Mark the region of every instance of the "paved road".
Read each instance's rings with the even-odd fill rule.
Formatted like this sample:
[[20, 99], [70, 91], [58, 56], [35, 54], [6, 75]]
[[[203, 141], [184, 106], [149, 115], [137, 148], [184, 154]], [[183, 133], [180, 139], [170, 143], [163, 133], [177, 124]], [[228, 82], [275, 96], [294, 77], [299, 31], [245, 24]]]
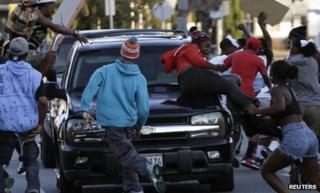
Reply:
[[[256, 171], [242, 167], [235, 169], [235, 189], [231, 193], [274, 193], [274, 191], [265, 183], [260, 174], [259, 171]], [[189, 181], [191, 182], [177, 183], [172, 183], [168, 184], [168, 189], [167, 193], [211, 193], [210, 189], [208, 185], [201, 185], [195, 181]], [[59, 192], [55, 185], [56, 182], [55, 177], [55, 171], [51, 169], [47, 169], [41, 168], [40, 172], [40, 176], [43, 189], [45, 193], [59, 193]], [[12, 193], [23, 193], [26, 186], [25, 180], [25, 176], [17, 175], [16, 173], [16, 169], [18, 165], [17, 155], [14, 155], [13, 159], [7, 171], [17, 180], [12, 190]], [[96, 186], [94, 187], [83, 187], [83, 193], [121, 193], [121, 186]], [[279, 172], [280, 175], [285, 184], [288, 184], [288, 169], [285, 169]], [[152, 186], [145, 184], [145, 193], [155, 193]], [[311, 193], [316, 191], [292, 191], [292, 193]], [[244, 150], [246, 143], [244, 143], [241, 150]]]

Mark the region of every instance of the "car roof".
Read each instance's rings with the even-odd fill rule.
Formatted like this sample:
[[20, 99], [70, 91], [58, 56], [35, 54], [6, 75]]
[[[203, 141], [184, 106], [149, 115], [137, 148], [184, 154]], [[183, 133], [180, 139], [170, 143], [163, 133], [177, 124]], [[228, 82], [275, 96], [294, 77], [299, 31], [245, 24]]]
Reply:
[[[100, 29], [98, 30], [82, 30], [78, 31], [79, 34], [88, 38], [110, 37], [122, 36], [125, 35], [129, 36], [129, 35], [133, 36], [146, 35], [166, 35], [164, 34], [178, 35], [182, 36], [187, 39], [187, 35], [184, 31], [180, 30], [176, 30], [156, 29]], [[75, 38], [72, 36], [66, 35], [65, 38]], [[58, 34], [57, 37], [59, 36], [63, 36], [62, 34]]]
[[[90, 39], [89, 43], [85, 44], [80, 44], [78, 41], [78, 47], [79, 51], [87, 51], [100, 49], [108, 47], [111, 48], [113, 47], [116, 48], [120, 47], [125, 40], [131, 36], [120, 36], [118, 37], [100, 38]], [[184, 38], [173, 38], [157, 37], [153, 36], [149, 37], [139, 37], [138, 35], [138, 41], [141, 46], [173, 46], [171, 47], [183, 45], [182, 44], [190, 42], [190, 39]]]

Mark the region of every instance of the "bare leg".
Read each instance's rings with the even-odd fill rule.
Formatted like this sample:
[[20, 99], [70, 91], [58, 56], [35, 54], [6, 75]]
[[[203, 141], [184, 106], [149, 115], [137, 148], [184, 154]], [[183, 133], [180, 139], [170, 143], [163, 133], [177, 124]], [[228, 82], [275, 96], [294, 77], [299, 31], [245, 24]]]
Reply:
[[277, 149], [270, 156], [264, 164], [262, 168], [261, 173], [263, 177], [266, 181], [276, 192], [281, 193], [289, 193], [287, 189], [284, 185], [281, 180], [275, 173], [279, 170], [288, 166], [291, 164], [292, 160], [291, 158], [283, 154]]
[[320, 191], [320, 182], [319, 169], [317, 161], [317, 160], [316, 156], [315, 158], [304, 158], [303, 161], [303, 171], [304, 171], [306, 176], [311, 183], [312, 184], [316, 184], [317, 186], [317, 190]]

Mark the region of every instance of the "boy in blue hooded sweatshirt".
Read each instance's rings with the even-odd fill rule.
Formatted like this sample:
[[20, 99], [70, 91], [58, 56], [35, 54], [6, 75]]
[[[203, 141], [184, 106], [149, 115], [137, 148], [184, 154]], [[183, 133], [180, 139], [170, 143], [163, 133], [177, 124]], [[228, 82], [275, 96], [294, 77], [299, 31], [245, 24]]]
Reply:
[[124, 193], [143, 193], [143, 189], [139, 182], [138, 174], [149, 177], [158, 192], [163, 193], [166, 189], [164, 180], [161, 174], [159, 165], [154, 165], [147, 160], [144, 156], [138, 154], [132, 142], [133, 135], [140, 132], [140, 128], [146, 123], [149, 113], [149, 100], [147, 88], [147, 83], [145, 78], [140, 71], [138, 65], [133, 62], [140, 56], [140, 48], [136, 37], [132, 37], [123, 43], [120, 53], [123, 58], [112, 64], [106, 65], [96, 70], [90, 79], [83, 93], [81, 101], [81, 110], [84, 110], [83, 117], [88, 121], [93, 121], [94, 119], [88, 112], [90, 107], [90, 103], [95, 95], [97, 95], [96, 106], [96, 116], [97, 124], [102, 126], [106, 131], [107, 139], [109, 146], [122, 167], [123, 179], [123, 185]]
[[0, 152], [0, 193], [5, 192], [5, 181], [6, 173], [3, 168], [4, 164], [8, 164], [11, 158], [15, 143], [19, 142], [21, 148], [19, 160], [24, 162], [26, 170], [27, 187], [25, 193], [40, 193], [39, 168], [37, 160], [39, 152], [38, 147], [35, 141], [34, 137], [42, 130], [47, 109], [47, 100], [44, 95], [44, 91], [41, 83], [42, 77], [41, 73], [37, 71], [28, 63], [24, 61], [27, 55], [29, 49], [28, 42], [23, 38], [19, 37], [11, 40], [9, 47], [9, 54], [8, 61], [4, 64], [0, 66]]

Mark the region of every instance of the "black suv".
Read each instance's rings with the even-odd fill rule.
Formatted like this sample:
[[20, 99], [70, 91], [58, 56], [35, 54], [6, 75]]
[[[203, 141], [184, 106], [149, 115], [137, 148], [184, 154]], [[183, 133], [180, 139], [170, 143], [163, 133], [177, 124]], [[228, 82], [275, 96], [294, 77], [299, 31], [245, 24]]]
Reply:
[[[141, 46], [141, 55], [137, 62], [148, 83], [148, 88], [150, 100], [150, 116], [146, 124], [141, 131], [141, 140], [133, 141], [138, 151], [152, 161], [162, 166], [166, 181], [174, 181], [197, 180], [202, 183], [207, 183], [211, 185], [212, 190], [221, 191], [230, 191], [234, 188], [232, 160], [233, 154], [231, 134], [232, 126], [232, 119], [230, 113], [220, 102], [219, 98], [205, 93], [189, 95], [183, 95], [176, 81], [175, 71], [168, 74], [164, 73], [164, 66], [160, 61], [160, 56], [166, 51], [189, 42], [185, 33], [178, 31], [156, 30], [138, 30], [136, 34]], [[44, 166], [57, 168], [57, 184], [62, 193], [81, 192], [81, 185], [105, 184], [117, 182], [121, 177], [118, 162], [109, 151], [104, 131], [100, 126], [93, 124], [87, 124], [82, 118], [79, 112], [81, 95], [92, 73], [99, 67], [112, 63], [120, 57], [120, 49], [124, 40], [130, 36], [125, 32], [115, 36], [110, 31], [110, 36], [94, 39], [90, 39], [90, 43], [82, 45], [77, 41], [71, 49], [66, 64], [66, 68], [58, 88], [54, 88], [55, 92], [50, 92], [48, 88], [48, 97], [50, 97], [50, 112], [47, 116], [44, 130], [41, 134], [41, 156]], [[91, 109], [91, 113], [95, 115], [95, 104]], [[49, 88], [56, 85], [47, 83]]]

